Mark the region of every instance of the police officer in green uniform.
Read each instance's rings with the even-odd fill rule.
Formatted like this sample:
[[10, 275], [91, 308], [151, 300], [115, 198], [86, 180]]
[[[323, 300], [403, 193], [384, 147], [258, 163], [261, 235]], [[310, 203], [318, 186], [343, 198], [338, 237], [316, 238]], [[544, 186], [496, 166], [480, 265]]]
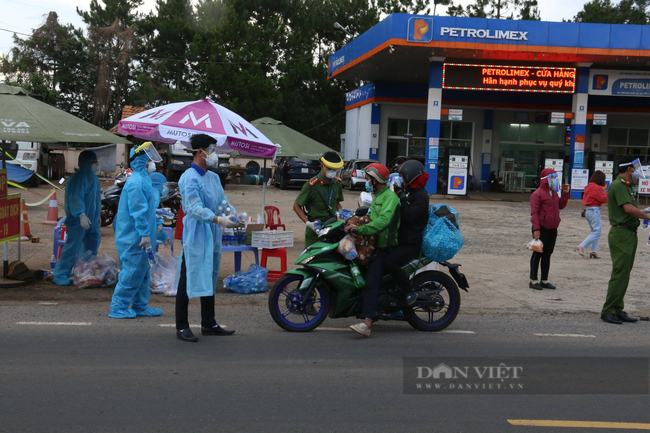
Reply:
[[637, 231], [639, 224], [639, 219], [650, 219], [649, 215], [636, 208], [637, 203], [632, 190], [631, 183], [632, 179], [644, 177], [640, 161], [633, 156], [627, 155], [621, 158], [619, 162], [619, 176], [611, 183], [608, 193], [608, 210], [611, 227], [608, 237], [611, 257], [613, 266], [606, 299], [601, 314], [601, 319], [609, 323], [618, 324], [625, 322], [635, 322], [639, 319], [629, 317], [624, 310], [624, 297], [628, 286], [630, 274], [633, 266], [638, 242]]
[[305, 234], [305, 248], [318, 241], [318, 237], [314, 229], [314, 221], [319, 220], [323, 223], [329, 219], [336, 216], [336, 211], [342, 209], [343, 193], [340, 179], [336, 177], [337, 172], [343, 165], [343, 159], [336, 153], [331, 151], [324, 153], [320, 159], [321, 165], [320, 173], [308, 182], [304, 184], [293, 206], [293, 210], [306, 225]]

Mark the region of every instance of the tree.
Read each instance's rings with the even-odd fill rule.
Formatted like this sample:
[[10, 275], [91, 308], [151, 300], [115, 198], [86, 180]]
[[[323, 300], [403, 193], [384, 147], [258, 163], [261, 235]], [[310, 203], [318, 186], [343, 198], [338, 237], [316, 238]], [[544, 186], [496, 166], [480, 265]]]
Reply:
[[592, 0], [584, 4], [583, 9], [574, 16], [574, 22], [608, 23], [613, 24], [637, 24], [644, 25], [650, 22], [649, 10], [650, 4], [650, 0], [621, 0], [619, 4], [614, 4], [609, 0]]
[[91, 0], [89, 11], [82, 11], [77, 8], [77, 12], [88, 26], [88, 44], [89, 54], [92, 60], [90, 73], [97, 78], [92, 100], [93, 113], [92, 122], [98, 126], [105, 128], [109, 128], [117, 123], [133, 80], [131, 75], [132, 57], [138, 52], [136, 35], [137, 23], [140, 17], [134, 10], [142, 4], [143, 0], [103, 0], [103, 6], [99, 4], [97, 0]]
[[541, 20], [537, 0], [475, 0], [475, 3], [469, 5], [465, 8], [461, 5], [455, 6], [451, 1], [447, 11], [449, 16], [461, 16], [503, 19], [534, 20], [538, 21]]

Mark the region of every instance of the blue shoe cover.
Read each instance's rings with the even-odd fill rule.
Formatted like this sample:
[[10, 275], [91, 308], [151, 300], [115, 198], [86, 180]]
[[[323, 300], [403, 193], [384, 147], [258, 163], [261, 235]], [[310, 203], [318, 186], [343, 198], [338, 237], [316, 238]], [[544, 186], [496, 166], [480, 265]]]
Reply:
[[61, 286], [66, 286], [70, 285], [70, 281], [69, 278], [57, 277], [56, 277], [51, 281], [55, 284]]
[[152, 317], [161, 316], [164, 312], [160, 309], [151, 307], [147, 307], [141, 310], [137, 310], [133, 309], [132, 311], [134, 311], [137, 316]]
[[120, 309], [115, 311], [111, 311], [111, 312], [108, 316], [108, 317], [118, 319], [128, 319], [137, 317], [135, 311], [125, 308], [124, 309]]

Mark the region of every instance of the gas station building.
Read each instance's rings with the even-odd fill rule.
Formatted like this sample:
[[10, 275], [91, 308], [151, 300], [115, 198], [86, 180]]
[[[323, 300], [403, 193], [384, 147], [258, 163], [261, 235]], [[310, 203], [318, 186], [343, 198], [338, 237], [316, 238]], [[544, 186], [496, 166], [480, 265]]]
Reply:
[[428, 193], [466, 194], [471, 175], [477, 183], [488, 182], [491, 172], [502, 176], [507, 191], [533, 190], [535, 180], [543, 168], [550, 167], [562, 172], [563, 182], [572, 184], [572, 198], [580, 198], [585, 183], [596, 168], [605, 171], [609, 179], [618, 157], [627, 154], [637, 155], [646, 166], [650, 161], [650, 26], [526, 21], [392, 14], [329, 57], [328, 73], [329, 79], [360, 80], [364, 85], [346, 95], [346, 131], [341, 137], [341, 150], [345, 159], [374, 159], [387, 165], [398, 155], [422, 160], [430, 176]]

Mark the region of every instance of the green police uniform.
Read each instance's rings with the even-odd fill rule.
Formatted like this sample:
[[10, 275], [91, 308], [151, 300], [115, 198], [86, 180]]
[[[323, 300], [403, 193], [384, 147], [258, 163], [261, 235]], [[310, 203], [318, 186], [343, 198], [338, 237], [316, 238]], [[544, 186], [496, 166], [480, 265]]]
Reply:
[[627, 214], [623, 209], [623, 205], [629, 203], [636, 207], [637, 204], [630, 183], [620, 175], [610, 186], [608, 194], [608, 210], [611, 227], [608, 237], [613, 268], [608, 287], [607, 297], [601, 314], [620, 314], [624, 308], [624, 297], [628, 286], [630, 274], [634, 263], [638, 240], [636, 231], [640, 223], [638, 219]]
[[[337, 204], [343, 201], [343, 191], [341, 183], [339, 179], [334, 179], [330, 182], [325, 182], [321, 180], [321, 173], [303, 185], [301, 191], [296, 199], [296, 203], [305, 210], [309, 221], [314, 221], [319, 220], [323, 223], [336, 215]], [[307, 227], [305, 231], [305, 248], [317, 242], [318, 238], [315, 232]], [[320, 195], [325, 199], [323, 200]]]

